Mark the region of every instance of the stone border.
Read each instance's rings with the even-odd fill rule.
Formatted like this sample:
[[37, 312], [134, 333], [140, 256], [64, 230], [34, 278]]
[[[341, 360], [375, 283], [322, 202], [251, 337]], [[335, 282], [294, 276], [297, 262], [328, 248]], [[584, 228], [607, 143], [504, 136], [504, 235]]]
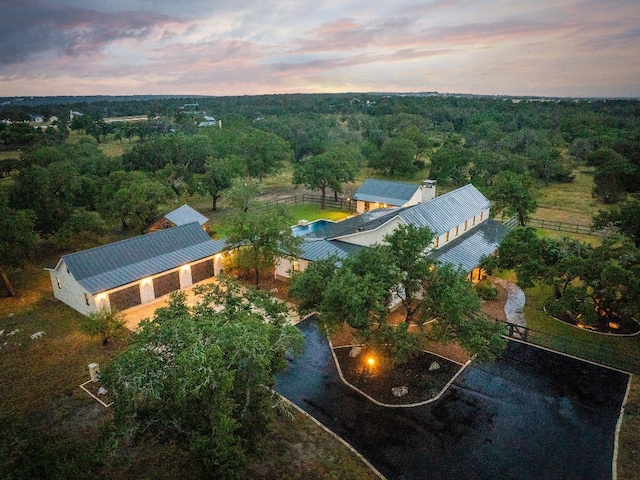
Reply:
[[[597, 331], [588, 329], [584, 329], [570, 323], [564, 321], [548, 313], [545, 305], [543, 305], [543, 310], [547, 316], [561, 323], [577, 329], [583, 331], [594, 334], [604, 335], [614, 337], [626, 338], [633, 337], [640, 335], [640, 329], [638, 332], [630, 334], [618, 334], [614, 333], [602, 332]], [[632, 321], [633, 321], [640, 326], [640, 322], [638, 322], [634, 317], [630, 317]]]
[[631, 387], [632, 379], [633, 375], [631, 373], [628, 380], [627, 387], [624, 398], [622, 403], [618, 420], [616, 424], [613, 455], [612, 464], [612, 480], [617, 480], [617, 461], [619, 449], [619, 436], [622, 425], [624, 415], [625, 407], [627, 403]]
[[274, 391], [278, 395], [288, 404], [290, 405], [303, 415], [308, 418], [326, 432], [336, 439], [350, 450], [354, 454], [376, 475], [382, 480], [387, 480], [385, 476], [378, 470], [361, 454], [354, 447], [341, 437], [323, 424], [317, 419], [290, 400]]
[[426, 405], [440, 399], [453, 383], [463, 372], [467, 367], [471, 364], [472, 360], [468, 360], [464, 365], [445, 357], [431, 352], [426, 351], [424, 352], [434, 355], [462, 366], [457, 372], [436, 396], [421, 402], [406, 404], [394, 405], [380, 402], [350, 383], [344, 378], [339, 362], [335, 353], [335, 348], [344, 348], [349, 346], [334, 347], [330, 339], [328, 337], [328, 341], [337, 371], [342, 382], [363, 396], [376, 405], [387, 408], [409, 408]]
[[111, 401], [108, 405], [88, 390], [85, 386], [87, 384], [91, 382], [92, 382], [92, 380], [89, 380], [78, 386], [96, 400], [102, 405], [107, 408], [114, 404]]

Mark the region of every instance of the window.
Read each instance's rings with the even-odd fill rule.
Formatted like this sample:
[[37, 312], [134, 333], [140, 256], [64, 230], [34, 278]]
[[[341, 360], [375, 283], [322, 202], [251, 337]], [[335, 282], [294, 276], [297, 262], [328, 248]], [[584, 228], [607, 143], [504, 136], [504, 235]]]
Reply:
[[447, 231], [445, 237], [445, 242], [448, 242], [449, 240], [450, 233], [451, 232]]
[[61, 289], [61, 283], [58, 277], [56, 277], [57, 288], [60, 289]]
[[468, 222], [469, 221], [465, 220], [464, 225], [464, 231], [466, 231], [468, 227]]
[[456, 226], [455, 231], [455, 236], [458, 236], [459, 232], [459, 226]]
[[480, 212], [480, 221], [484, 220], [483, 219], [483, 216], [484, 212]]
[[439, 237], [435, 237], [434, 248], [436, 248], [436, 250], [439, 246]]
[[475, 226], [476, 222], [476, 217], [475, 214], [472, 220], [472, 226]]
[[293, 260], [292, 265], [292, 271], [294, 272], [298, 272], [300, 271], [300, 267], [299, 262], [298, 260]]
[[85, 302], [87, 306], [90, 306], [89, 294], [85, 293], [84, 294]]

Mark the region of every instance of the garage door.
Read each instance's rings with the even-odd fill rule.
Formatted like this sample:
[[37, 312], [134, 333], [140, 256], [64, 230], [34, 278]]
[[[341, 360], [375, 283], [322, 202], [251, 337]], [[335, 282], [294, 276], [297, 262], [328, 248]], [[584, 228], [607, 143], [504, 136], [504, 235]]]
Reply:
[[192, 265], [191, 268], [192, 282], [196, 283], [206, 279], [214, 276], [214, 269], [212, 260], [208, 260]]
[[179, 272], [175, 271], [159, 277], [154, 278], [153, 281], [155, 296], [157, 298], [161, 296], [180, 289], [180, 285]]
[[121, 311], [141, 304], [141, 298], [139, 285], [137, 283], [136, 285], [129, 287], [123, 289], [109, 294], [109, 300], [111, 307]]

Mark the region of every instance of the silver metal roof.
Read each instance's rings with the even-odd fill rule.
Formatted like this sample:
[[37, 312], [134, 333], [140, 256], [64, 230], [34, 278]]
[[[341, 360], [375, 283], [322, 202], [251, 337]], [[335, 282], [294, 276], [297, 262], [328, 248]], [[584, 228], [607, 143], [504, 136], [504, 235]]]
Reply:
[[328, 258], [332, 256], [342, 259], [354, 253], [363, 247], [357, 245], [335, 240], [306, 240], [302, 245], [302, 254], [298, 257], [310, 261], [316, 261]]
[[479, 214], [490, 207], [490, 201], [471, 183], [424, 203], [409, 207], [398, 214], [406, 223], [421, 227], [429, 226], [436, 235], [441, 235]]
[[359, 200], [369, 202], [373, 202], [396, 206], [401, 206], [411, 199], [416, 192], [420, 187], [419, 185], [393, 181], [372, 179], [367, 179], [360, 187], [352, 197], [355, 200]]
[[451, 264], [460, 268], [466, 272], [470, 272], [479, 265], [481, 258], [492, 254], [496, 251], [501, 241], [509, 230], [503, 224], [491, 219], [483, 222], [478, 226], [445, 245], [441, 248], [430, 253], [431, 257], [439, 262]]
[[167, 270], [214, 255], [224, 250], [226, 242], [222, 240], [213, 241], [196, 221], [188, 224], [155, 232], [63, 256], [61, 259], [75, 279], [88, 291], [93, 294], [118, 287]]
[[188, 205], [186, 204], [170, 212], [163, 217], [170, 221], [177, 226], [184, 225], [194, 222], [198, 222], [201, 226], [205, 224], [209, 219]]

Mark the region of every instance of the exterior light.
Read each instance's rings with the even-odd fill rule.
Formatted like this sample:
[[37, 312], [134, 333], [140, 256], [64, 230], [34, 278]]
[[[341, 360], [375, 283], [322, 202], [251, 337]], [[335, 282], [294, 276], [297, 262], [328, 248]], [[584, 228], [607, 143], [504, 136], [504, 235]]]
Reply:
[[370, 365], [368, 366], [373, 366], [375, 363], [375, 359], [373, 357], [369, 357], [367, 360], [367, 363]]

